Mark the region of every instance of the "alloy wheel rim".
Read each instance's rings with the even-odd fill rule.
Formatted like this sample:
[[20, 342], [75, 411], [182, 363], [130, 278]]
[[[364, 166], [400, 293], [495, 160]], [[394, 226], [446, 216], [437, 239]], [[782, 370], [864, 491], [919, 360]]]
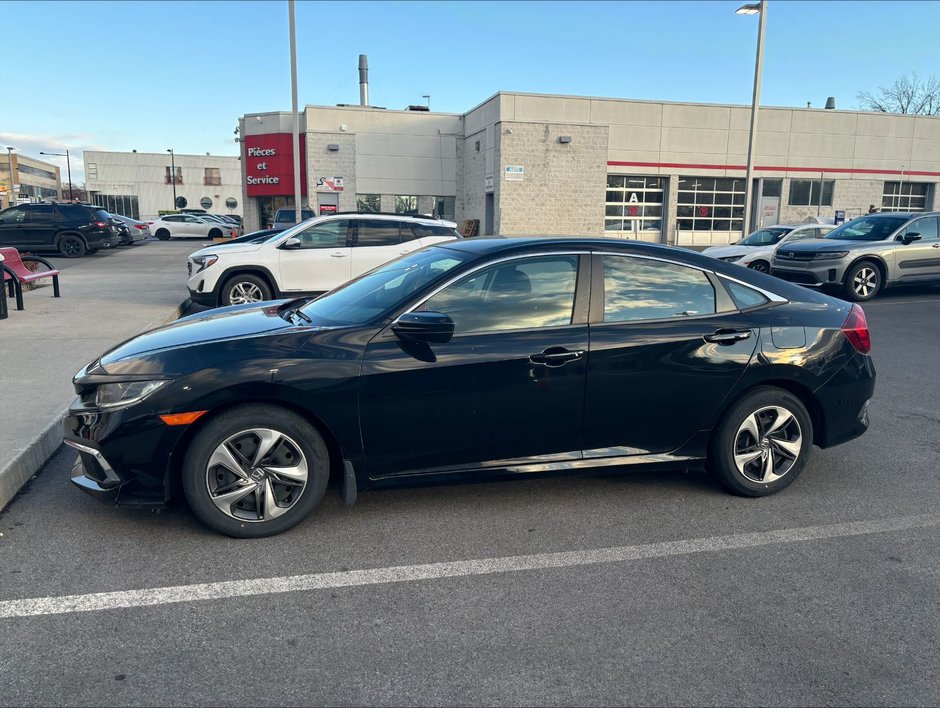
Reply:
[[874, 269], [869, 267], [862, 267], [856, 274], [853, 279], [853, 288], [855, 293], [862, 297], [867, 297], [872, 294], [877, 286], [877, 282], [878, 276]]
[[72, 238], [64, 240], [63, 247], [67, 255], [73, 255], [79, 252], [79, 248], [77, 242]]
[[735, 437], [733, 452], [734, 462], [739, 473], [749, 481], [765, 484], [775, 482], [792, 470], [799, 458], [803, 441], [801, 428], [798, 421], [792, 412], [781, 406], [769, 406], [760, 409], [747, 416], [739, 427]]
[[248, 282], [238, 282], [230, 289], [230, 300], [232, 304], [241, 304], [254, 302], [258, 302], [262, 300], [262, 293], [260, 288], [255, 284]]
[[298, 444], [287, 435], [269, 428], [252, 428], [232, 435], [218, 445], [210, 457], [206, 469], [206, 484], [211, 502], [224, 514], [239, 521], [250, 522], [268, 522], [283, 515], [296, 505], [306, 489], [308, 478], [308, 465], [304, 454]]
[[761, 263], [758, 263], [753, 266], [753, 268], [755, 271], [764, 273], [768, 272], [768, 268], [765, 264]]

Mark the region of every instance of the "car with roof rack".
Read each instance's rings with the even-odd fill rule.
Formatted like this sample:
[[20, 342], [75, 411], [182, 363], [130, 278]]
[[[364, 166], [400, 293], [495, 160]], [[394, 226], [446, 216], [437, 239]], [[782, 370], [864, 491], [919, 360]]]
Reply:
[[430, 217], [368, 212], [343, 212], [309, 219], [261, 242], [254, 239], [238, 244], [214, 245], [195, 252], [187, 260], [189, 297], [197, 304], [213, 307], [258, 302], [284, 296], [322, 294], [384, 263], [429, 245], [462, 238], [454, 223]]

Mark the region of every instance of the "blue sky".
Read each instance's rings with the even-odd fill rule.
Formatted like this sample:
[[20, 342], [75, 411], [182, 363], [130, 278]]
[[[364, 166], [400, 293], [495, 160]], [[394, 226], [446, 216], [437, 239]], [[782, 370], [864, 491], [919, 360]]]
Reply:
[[[733, 14], [743, 0], [703, 0], [696, 2], [297, 2], [299, 98], [301, 104], [358, 103], [358, 53], [369, 55], [371, 104], [399, 109], [431, 95], [432, 110], [463, 112], [500, 90], [647, 99], [750, 104], [758, 18]], [[68, 148], [79, 157], [71, 161], [76, 183], [82, 180], [81, 149], [161, 151], [171, 147], [181, 153], [238, 154], [233, 132], [239, 114], [291, 109], [287, 0], [252, 2], [32, 2], [0, 0], [0, 147], [11, 145], [28, 155]], [[940, 75], [937, 33], [940, 22], [940, 1], [836, 2], [769, 0], [762, 105], [819, 106], [832, 94], [841, 108], [855, 108], [858, 91], [876, 89], [908, 71]]]

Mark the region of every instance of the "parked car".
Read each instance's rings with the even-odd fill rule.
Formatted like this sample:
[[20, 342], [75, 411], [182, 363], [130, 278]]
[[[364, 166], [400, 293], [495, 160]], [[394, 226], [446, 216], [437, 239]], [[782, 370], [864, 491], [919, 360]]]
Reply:
[[128, 217], [122, 215], [112, 214], [112, 218], [120, 222], [126, 226], [130, 235], [130, 240], [127, 242], [122, 241], [121, 245], [129, 245], [148, 238], [152, 235], [147, 222], [141, 221]]
[[161, 240], [166, 240], [176, 237], [221, 238], [225, 236], [237, 237], [237, 231], [231, 226], [190, 214], [175, 214], [163, 216], [147, 223], [155, 236]]
[[896, 212], [864, 215], [835, 228], [822, 239], [806, 240], [777, 250], [772, 261], [772, 273], [777, 277], [807, 286], [838, 288], [846, 299], [864, 302], [875, 297], [884, 287], [940, 281], [940, 212]]
[[163, 504], [179, 489], [203, 524], [236, 538], [266, 536], [291, 528], [317, 508], [333, 470], [349, 503], [365, 488], [424, 480], [481, 480], [490, 476], [632, 465], [667, 467], [707, 466], [728, 492], [757, 497], [776, 493], [795, 481], [808, 464], [813, 444], [830, 448], [864, 433], [875, 382], [868, 329], [862, 307], [688, 251], [613, 239], [455, 239], [416, 251], [374, 270], [321, 297], [239, 306], [188, 317], [120, 344], [79, 371], [73, 382], [78, 393], [65, 422], [65, 442], [79, 452], [72, 482], [95, 497], [125, 505]]
[[132, 241], [132, 237], [129, 226], [118, 220], [112, 215], [112, 222], [118, 231], [119, 241], [115, 246], [131, 245]]
[[31, 203], [11, 207], [0, 212], [0, 246], [11, 247], [30, 252], [56, 251], [66, 257], [73, 258], [95, 253], [101, 248], [107, 248], [117, 244], [120, 240], [119, 230], [108, 212], [98, 207], [81, 204], [69, 204]]
[[367, 271], [399, 256], [430, 244], [461, 238], [454, 223], [431, 218], [371, 213], [367, 214], [338, 214], [313, 219], [280, 233], [281, 237], [268, 239], [259, 244], [251, 243], [208, 247], [190, 255], [187, 262], [190, 297], [199, 304], [213, 306], [256, 302], [283, 296], [326, 292]]
[[[295, 210], [292, 208], [283, 208], [276, 211], [273, 223], [271, 227], [278, 230], [283, 230], [296, 225], [295, 216]], [[305, 221], [315, 216], [314, 210], [307, 208], [302, 208], [301, 213], [301, 221]]]
[[810, 238], [821, 238], [835, 227], [834, 226], [815, 223], [778, 225], [761, 228], [732, 245], [711, 247], [704, 250], [703, 254], [728, 262], [733, 262], [769, 274], [773, 253], [780, 245]]

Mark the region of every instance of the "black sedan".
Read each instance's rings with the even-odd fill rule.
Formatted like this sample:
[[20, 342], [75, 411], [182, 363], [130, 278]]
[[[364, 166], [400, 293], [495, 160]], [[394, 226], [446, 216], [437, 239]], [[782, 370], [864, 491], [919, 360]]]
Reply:
[[333, 474], [350, 504], [360, 490], [381, 485], [621, 466], [707, 467], [726, 490], [751, 497], [772, 494], [792, 483], [805, 468], [813, 445], [829, 448], [865, 432], [875, 378], [863, 309], [759, 273], [680, 249], [607, 239], [529, 238], [456, 241], [423, 249], [382, 266], [320, 298], [236, 306], [188, 317], [125, 342], [82, 369], [73, 380], [78, 394], [65, 424], [66, 443], [80, 452], [72, 482], [93, 495], [122, 505], [164, 504], [180, 490], [204, 524], [238, 538], [271, 535], [292, 527], [316, 509]]

